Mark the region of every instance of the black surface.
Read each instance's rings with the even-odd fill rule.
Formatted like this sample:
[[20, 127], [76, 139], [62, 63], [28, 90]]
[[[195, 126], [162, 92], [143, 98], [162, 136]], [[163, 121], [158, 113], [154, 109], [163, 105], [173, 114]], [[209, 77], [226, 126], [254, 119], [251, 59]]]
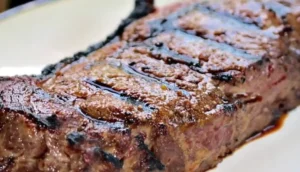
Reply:
[[33, 1], [31, 0], [10, 0], [9, 3], [9, 8], [12, 8], [23, 4]]

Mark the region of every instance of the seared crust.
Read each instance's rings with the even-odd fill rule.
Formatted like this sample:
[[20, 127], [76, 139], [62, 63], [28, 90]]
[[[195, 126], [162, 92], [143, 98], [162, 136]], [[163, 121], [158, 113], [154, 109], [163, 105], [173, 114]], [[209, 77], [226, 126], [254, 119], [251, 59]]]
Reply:
[[[298, 1], [226, 1], [213, 1], [193, 0], [159, 9], [131, 24], [131, 19], [125, 22], [108, 40], [84, 54], [85, 58], [78, 57], [61, 62], [43, 71], [44, 76], [38, 78], [26, 77], [0, 78], [0, 167], [8, 171], [164, 171], [204, 171], [216, 165], [229, 153], [242, 143], [254, 133], [260, 131], [277, 120], [282, 113], [296, 107], [300, 102], [300, 37]], [[142, 17], [142, 12], [132, 13], [131, 18], [136, 19]], [[148, 0], [145, 6], [150, 7], [146, 13], [154, 11]]]

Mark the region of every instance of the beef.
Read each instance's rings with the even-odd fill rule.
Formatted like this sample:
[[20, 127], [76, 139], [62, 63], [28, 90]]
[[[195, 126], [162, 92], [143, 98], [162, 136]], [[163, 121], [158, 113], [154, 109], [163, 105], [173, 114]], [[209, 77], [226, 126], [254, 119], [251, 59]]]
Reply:
[[234, 150], [255, 133], [261, 131], [268, 126], [274, 124], [283, 113], [294, 108], [300, 104], [300, 20], [299, 1], [286, 0], [236, 1], [227, 0], [217, 1], [192, 0], [171, 5], [161, 9], [154, 9], [151, 1], [137, 1], [137, 8], [115, 33], [105, 41], [85, 51], [51, 66], [44, 70], [41, 76], [0, 77], [0, 171], [168, 171], [204, 171], [217, 165], [226, 155]]

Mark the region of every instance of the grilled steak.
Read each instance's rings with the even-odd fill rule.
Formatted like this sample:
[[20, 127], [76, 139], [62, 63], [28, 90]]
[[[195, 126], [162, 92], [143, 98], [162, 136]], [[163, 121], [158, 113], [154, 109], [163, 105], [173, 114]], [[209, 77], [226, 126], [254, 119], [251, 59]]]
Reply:
[[226, 155], [245, 142], [249, 137], [275, 122], [281, 114], [296, 107], [300, 102], [300, 2], [296, 0], [264, 0], [260, 1], [202, 0], [187, 1], [171, 5], [161, 9], [155, 9], [151, 1], [137, 1], [135, 10], [107, 40], [45, 69], [41, 76], [0, 77], [0, 171], [62, 171], [172, 171], [204, 171], [217, 165]]

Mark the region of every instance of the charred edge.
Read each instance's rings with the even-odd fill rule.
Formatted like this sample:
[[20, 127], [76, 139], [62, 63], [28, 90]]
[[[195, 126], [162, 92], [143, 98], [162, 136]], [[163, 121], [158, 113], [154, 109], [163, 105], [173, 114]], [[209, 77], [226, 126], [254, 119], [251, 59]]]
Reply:
[[134, 10], [129, 16], [129, 17], [122, 21], [120, 25], [117, 29], [113, 34], [109, 36], [107, 42], [105, 41], [107, 43], [115, 37], [122, 34], [123, 33], [125, 28], [130, 24], [136, 20], [141, 18], [147, 15], [155, 10], [154, 4], [154, 0], [135, 0], [135, 6]]
[[0, 82], [7, 81], [11, 80], [11, 78], [7, 77], [0, 77]]
[[234, 104], [223, 104], [223, 109], [225, 113], [232, 114], [236, 111], [237, 111], [237, 106]]
[[60, 125], [60, 123], [57, 117], [57, 115], [53, 114], [49, 116], [48, 115], [45, 119], [41, 119], [41, 121], [47, 128], [51, 129], [55, 129], [59, 127]]
[[73, 132], [69, 133], [66, 137], [67, 141], [70, 146], [74, 146], [82, 144], [84, 142], [85, 138], [84, 134], [79, 132]]
[[[27, 113], [25, 112], [29, 119], [39, 126], [39, 127], [48, 129], [52, 129], [52, 130], [56, 129], [60, 126], [60, 122], [58, 121], [57, 116], [53, 114], [53, 115], [45, 117], [45, 118], [40, 117], [39, 115]], [[21, 113], [22, 113], [22, 111], [18, 111]]]
[[216, 74], [218, 75], [214, 75], [212, 78], [220, 81], [227, 82], [231, 82], [233, 80], [233, 76], [229, 74]]
[[153, 107], [147, 103], [145, 102], [139, 101], [137, 98], [133, 97], [122, 91], [119, 91], [115, 90], [108, 85], [103, 83], [101, 83], [98, 81], [85, 80], [85, 82], [99, 89], [107, 92], [112, 94], [116, 97], [122, 100], [135, 106], [142, 106], [144, 111], [147, 112], [151, 112], [157, 108]]
[[286, 104], [287, 101], [283, 99], [279, 100], [277, 102], [277, 108], [273, 111], [273, 115], [275, 119], [273, 120], [277, 120], [278, 119], [284, 114], [291, 110], [293, 110], [288, 106], [290, 105]]
[[47, 76], [55, 74], [55, 72], [64, 66], [72, 63], [79, 60], [80, 59], [87, 56], [93, 52], [103, 47], [111, 42], [123, 33], [125, 28], [130, 24], [136, 20], [137, 20], [147, 15], [155, 10], [154, 4], [154, 0], [135, 0], [135, 8], [127, 18], [123, 20], [117, 29], [103, 41], [94, 45], [89, 47], [86, 51], [79, 52], [74, 55], [73, 57], [69, 57], [62, 60], [58, 63], [56, 64], [52, 64], [48, 66], [42, 71], [42, 76], [40, 77], [47, 77]]
[[273, 115], [273, 119], [271, 123], [272, 124], [276, 123], [284, 113], [285, 111], [281, 109], [275, 109], [277, 110], [273, 110], [272, 115]]
[[100, 158], [112, 164], [113, 164], [116, 169], [121, 169], [123, 166], [123, 161], [119, 159], [115, 156], [102, 150], [101, 148], [97, 147], [95, 147], [93, 153], [94, 151], [94, 154], [95, 156]]
[[149, 150], [148, 146], [144, 143], [144, 139], [143, 136], [139, 135], [135, 137], [135, 138], [138, 144], [138, 148], [143, 151], [144, 151], [146, 155], [145, 160], [145, 161], [148, 165], [149, 171], [160, 170], [164, 170], [165, 168], [164, 164], [157, 158], [153, 152]]
[[90, 115], [83, 111], [81, 108], [77, 108], [78, 113], [83, 117], [87, 119], [95, 124], [99, 126], [101, 126], [109, 128], [116, 130], [121, 130], [125, 129], [125, 127], [123, 122], [110, 122], [94, 118]]
[[13, 157], [3, 158], [4, 157], [0, 158], [0, 171], [4, 171], [2, 172], [8, 171], [10, 167], [14, 164], [14, 159]]
[[161, 33], [168, 31], [178, 30], [178, 28], [174, 26], [174, 21], [182, 17], [190, 12], [195, 9], [196, 5], [193, 5], [186, 7], [179, 10], [178, 11], [171, 14], [165, 18], [156, 20], [149, 23], [150, 30], [150, 34], [149, 34], [148, 38], [152, 38], [155, 37]]
[[273, 117], [267, 126], [267, 127], [262, 130], [253, 132], [250, 136], [246, 141], [247, 142], [245, 143], [250, 142], [258, 138], [259, 138], [266, 133], [273, 130], [274, 129], [276, 129], [282, 125], [282, 120], [284, 120], [287, 113], [287, 112], [292, 109], [278, 109], [272, 112], [273, 116]]
[[128, 73], [132, 75], [140, 77], [148, 81], [154, 82], [157, 83], [162, 84], [168, 88], [169, 89], [174, 91], [178, 91], [182, 92], [185, 96], [189, 96], [190, 95], [188, 91], [181, 89], [178, 87], [177, 87], [175, 83], [170, 83], [165, 81], [160, 78], [155, 77], [150, 75], [147, 73], [143, 71], [139, 71], [135, 69], [134, 65], [137, 63], [133, 62], [128, 65], [122, 65], [123, 70]]

